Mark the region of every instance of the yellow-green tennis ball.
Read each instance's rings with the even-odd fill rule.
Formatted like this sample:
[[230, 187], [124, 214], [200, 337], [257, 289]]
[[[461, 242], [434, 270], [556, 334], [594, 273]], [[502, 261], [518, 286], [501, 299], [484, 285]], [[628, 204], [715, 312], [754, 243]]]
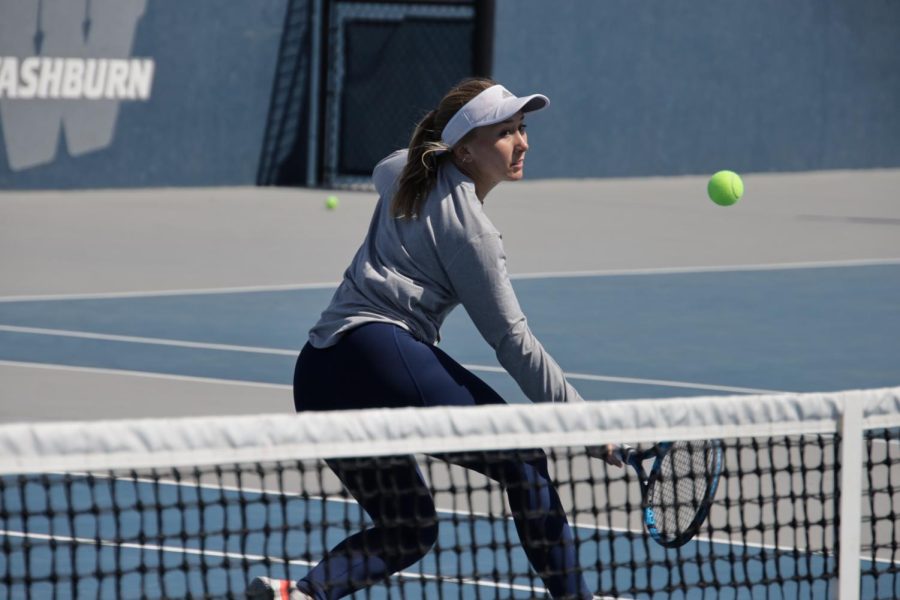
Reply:
[[337, 208], [339, 204], [338, 197], [334, 195], [329, 195], [326, 199], [325, 204], [327, 209], [332, 210]]
[[710, 179], [708, 185], [708, 194], [711, 200], [717, 204], [723, 206], [729, 206], [734, 204], [744, 194], [744, 186], [740, 177], [737, 173], [727, 170], [723, 170], [715, 173]]

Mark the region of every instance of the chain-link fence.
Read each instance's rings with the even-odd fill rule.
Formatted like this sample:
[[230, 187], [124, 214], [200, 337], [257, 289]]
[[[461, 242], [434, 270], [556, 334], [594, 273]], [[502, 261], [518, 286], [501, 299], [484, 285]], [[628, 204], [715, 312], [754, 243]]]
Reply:
[[258, 184], [348, 186], [367, 184], [375, 163], [392, 151], [406, 146], [417, 121], [440, 100], [443, 93], [458, 81], [472, 75], [489, 75], [492, 2], [483, 0], [364, 2], [349, 0], [289, 0], [258, 176]]

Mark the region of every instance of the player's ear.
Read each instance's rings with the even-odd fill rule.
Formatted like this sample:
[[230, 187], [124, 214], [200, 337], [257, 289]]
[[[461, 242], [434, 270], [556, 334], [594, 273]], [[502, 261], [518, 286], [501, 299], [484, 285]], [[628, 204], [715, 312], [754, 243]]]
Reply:
[[472, 154], [468, 144], [462, 143], [456, 146], [453, 150], [454, 155], [458, 162], [464, 163], [468, 163], [472, 161]]

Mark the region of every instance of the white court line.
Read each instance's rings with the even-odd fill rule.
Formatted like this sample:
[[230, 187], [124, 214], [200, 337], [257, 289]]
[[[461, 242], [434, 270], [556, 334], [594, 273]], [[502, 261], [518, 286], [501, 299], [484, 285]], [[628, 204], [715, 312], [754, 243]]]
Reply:
[[[283, 356], [296, 356], [300, 351], [250, 346], [219, 344], [134, 336], [128, 336], [56, 329], [0, 325], [0, 332], [5, 332], [55, 336], [106, 341], [131, 343], [208, 350], [252, 353]], [[577, 380], [636, 384], [660, 387], [706, 390], [729, 393], [755, 394], [762, 393], [781, 393], [776, 390], [759, 389], [667, 380], [622, 377], [577, 373], [564, 373], [567, 378]], [[473, 371], [497, 373], [506, 373], [505, 369], [492, 366], [465, 364], [466, 368]]]
[[795, 270], [800, 269], [835, 268], [870, 266], [883, 266], [900, 265], [900, 258], [882, 258], [877, 259], [842, 260], [838, 261], [798, 262], [737, 265], [646, 268], [617, 270], [591, 270], [564, 272], [544, 272], [528, 273], [512, 276], [511, 279], [542, 279], [620, 276], [704, 273]]
[[[161, 551], [189, 555], [252, 561], [267, 561], [278, 564], [312, 566], [316, 563], [299, 559], [286, 560], [275, 557], [200, 549], [177, 546], [117, 542], [103, 539], [83, 538], [60, 535], [34, 533], [6, 530], [0, 530], [0, 535], [32, 540], [42, 540], [57, 543], [85, 544], [89, 545], [157, 552]], [[543, 594], [547, 592], [544, 588], [475, 579], [467, 577], [455, 577], [402, 571], [393, 574], [394, 577], [419, 581], [430, 581], [468, 585], [515, 591], [537, 592]]]
[[57, 364], [0, 360], [0, 366], [18, 367], [53, 370], [96, 374], [129, 376], [156, 379], [202, 383], [241, 386], [255, 388], [261, 388], [291, 390], [293, 386], [286, 384], [274, 384], [257, 382], [201, 377], [139, 371], [63, 365]]
[[[577, 380], [625, 383], [666, 387], [707, 390], [748, 394], [767, 394], [788, 393], [780, 390], [775, 390], [739, 387], [665, 380], [609, 376], [579, 373], [565, 372], [565, 378]], [[505, 368], [465, 364], [463, 366], [469, 370], [500, 373], [506, 373]]]
[[132, 343], [196, 349], [213, 350], [274, 355], [295, 356], [299, 355], [299, 350], [289, 349], [291, 350], [250, 346], [198, 342], [161, 338], [107, 334], [70, 330], [0, 325], [0, 332], [22, 333], [26, 334], [55, 336], [106, 341]]
[[[765, 263], [757, 264], [722, 266], [699, 266], [569, 271], [539, 272], [516, 274], [511, 275], [511, 279], [517, 280], [601, 277], [616, 276], [705, 273], [757, 271], [775, 271], [795, 269], [832, 268], [848, 267], [900, 265], [900, 258], [879, 258], [875, 259], [842, 260], [810, 262]], [[337, 287], [339, 281], [300, 284], [289, 284], [258, 286], [248, 286], [121, 292], [20, 295], [0, 296], [0, 303], [11, 302], [104, 299], [223, 294], [257, 292], [330, 289]]]
[[118, 292], [71, 294], [20, 295], [4, 296], [0, 297], [0, 302], [76, 300], [132, 298], [216, 294], [226, 294], [237, 293], [327, 289], [336, 288], [339, 282], [322, 282], [320, 283], [272, 285], [262, 286], [247, 286], [231, 287], [184, 289], [149, 291]]

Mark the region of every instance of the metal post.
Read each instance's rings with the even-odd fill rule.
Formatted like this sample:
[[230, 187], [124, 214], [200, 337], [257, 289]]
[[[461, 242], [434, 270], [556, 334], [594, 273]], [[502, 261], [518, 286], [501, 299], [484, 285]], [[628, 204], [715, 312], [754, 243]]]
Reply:
[[310, 34], [309, 86], [308, 111], [308, 125], [306, 182], [307, 187], [315, 187], [318, 182], [317, 170], [318, 166], [319, 100], [319, 85], [321, 69], [320, 47], [321, 43], [322, 11], [322, 0], [312, 0], [311, 5], [309, 28]]
[[862, 484], [863, 456], [863, 399], [851, 396], [845, 398], [840, 428], [841, 441], [840, 490], [839, 567], [838, 597], [842, 600], [858, 600], [860, 588], [861, 514], [861, 499], [859, 495]]

